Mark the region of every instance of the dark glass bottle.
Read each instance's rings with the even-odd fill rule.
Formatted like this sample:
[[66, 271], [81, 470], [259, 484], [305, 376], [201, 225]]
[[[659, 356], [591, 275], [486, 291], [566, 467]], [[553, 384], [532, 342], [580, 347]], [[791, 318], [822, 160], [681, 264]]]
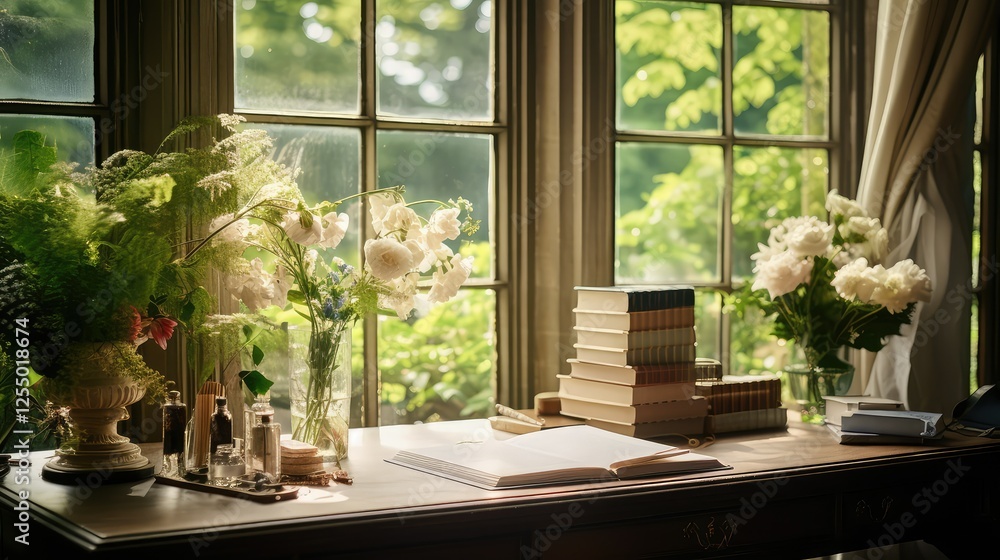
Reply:
[[219, 446], [227, 444], [232, 445], [234, 442], [232, 429], [233, 425], [232, 416], [227, 407], [227, 399], [224, 397], [217, 397], [216, 400], [217, 409], [211, 418], [210, 427], [210, 454], [214, 454]]
[[163, 467], [161, 471], [164, 475], [183, 477], [185, 468], [185, 431], [187, 420], [187, 406], [180, 401], [180, 392], [171, 390], [168, 394], [168, 399], [163, 408]]

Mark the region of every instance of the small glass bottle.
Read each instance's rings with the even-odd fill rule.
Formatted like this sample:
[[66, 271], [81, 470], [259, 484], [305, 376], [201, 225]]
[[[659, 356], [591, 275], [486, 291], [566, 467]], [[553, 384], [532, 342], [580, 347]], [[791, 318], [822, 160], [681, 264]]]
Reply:
[[209, 451], [210, 455], [214, 455], [220, 445], [228, 445], [232, 446], [234, 444], [232, 427], [233, 425], [232, 416], [227, 407], [227, 399], [224, 397], [216, 397], [216, 404], [217, 408], [210, 421], [210, 447]]
[[261, 417], [261, 423], [253, 426], [251, 430], [250, 461], [250, 470], [255, 473], [264, 473], [273, 477], [276, 482], [280, 475], [280, 441], [281, 431], [280, 424], [272, 421], [273, 415], [264, 413]]
[[228, 486], [234, 483], [246, 473], [246, 464], [242, 457], [242, 453], [231, 444], [220, 444], [212, 454], [209, 464], [208, 474], [209, 482], [214, 485], [221, 486]]
[[185, 455], [185, 434], [187, 419], [187, 406], [180, 401], [180, 391], [169, 391], [168, 399], [163, 408], [163, 459], [161, 471], [162, 475], [183, 478], [186, 470]]
[[251, 411], [254, 413], [255, 417], [254, 421], [251, 427], [261, 423], [263, 415], [271, 415], [273, 419], [274, 410], [270, 403], [270, 393], [268, 392], [256, 396], [255, 402], [251, 406]]

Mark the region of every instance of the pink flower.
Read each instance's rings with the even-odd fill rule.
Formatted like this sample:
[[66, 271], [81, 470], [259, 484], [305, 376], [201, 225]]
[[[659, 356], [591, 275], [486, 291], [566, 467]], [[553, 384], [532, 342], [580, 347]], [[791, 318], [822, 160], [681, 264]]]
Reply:
[[133, 305], [131, 308], [133, 317], [132, 318], [132, 323], [129, 328], [128, 341], [132, 342], [136, 342], [143, 329], [143, 322], [142, 317], [138, 310]]
[[160, 347], [165, 350], [168, 341], [171, 337], [176, 326], [177, 322], [165, 316], [160, 316], [153, 319], [149, 326], [149, 334]]

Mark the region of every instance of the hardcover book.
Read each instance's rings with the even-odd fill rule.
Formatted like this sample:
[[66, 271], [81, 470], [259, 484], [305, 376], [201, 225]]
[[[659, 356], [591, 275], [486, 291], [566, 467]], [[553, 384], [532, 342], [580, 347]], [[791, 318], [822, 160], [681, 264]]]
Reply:
[[585, 424], [605, 430], [633, 437], [646, 439], [659, 438], [673, 435], [692, 436], [706, 433], [705, 426], [707, 416], [701, 416], [682, 418], [653, 422], [634, 424], [627, 424], [594, 419], [587, 419]]
[[558, 375], [559, 383], [559, 398], [568, 397], [611, 402], [628, 405], [690, 399], [695, 394], [695, 382], [662, 383], [643, 385], [624, 385]]
[[878, 397], [862, 396], [825, 396], [826, 406], [825, 422], [839, 426], [843, 417], [857, 410], [904, 410], [904, 403], [898, 400]]
[[944, 426], [941, 414], [921, 411], [889, 410], [857, 410], [842, 417], [841, 430], [845, 432], [852, 432], [915, 437], [935, 437], [941, 435]]
[[703, 397], [696, 396], [686, 400], [668, 401], [656, 403], [647, 403], [631, 405], [623, 405], [618, 403], [561, 396], [561, 414], [568, 416], [585, 419], [595, 419], [628, 424], [660, 421], [673, 419], [706, 416], [708, 412], [707, 400]]
[[695, 325], [694, 307], [689, 306], [668, 309], [634, 312], [593, 311], [593, 310], [574, 309], [577, 326], [589, 328], [598, 328], [631, 331], [629, 332], [672, 328], [691, 327]]
[[579, 344], [574, 344], [577, 360], [616, 366], [645, 365], [684, 362], [696, 362], [696, 348], [694, 344], [627, 349], [622, 349], [592, 346], [586, 346]]
[[585, 425], [579, 425], [518, 435], [502, 441], [494, 440], [457, 442], [452, 444], [400, 451], [385, 461], [490, 490], [523, 486], [637, 478], [641, 477], [731, 468], [713, 457], [658, 443], [630, 437]]
[[618, 366], [588, 362], [583, 362], [577, 359], [567, 360], [571, 367], [570, 377], [627, 385], [639, 385], [676, 382], [692, 382], [698, 379], [694, 362], [682, 362], [666, 364], [636, 365]]
[[586, 346], [591, 346], [630, 349], [688, 344], [696, 343], [695, 327], [690, 327], [637, 331], [618, 330], [576, 326], [574, 330], [577, 336], [577, 343]]
[[719, 381], [701, 381], [697, 383], [696, 394], [704, 396], [708, 398], [712, 414], [722, 414], [756, 410], [777, 408], [781, 406], [781, 380], [775, 376], [766, 375], [756, 376], [744, 375], [746, 376], [725, 376]]
[[576, 286], [578, 296], [577, 309], [583, 310], [628, 312], [633, 311], [646, 311], [682, 307], [693, 307], [695, 298], [694, 288], [690, 286], [610, 286], [606, 287]]

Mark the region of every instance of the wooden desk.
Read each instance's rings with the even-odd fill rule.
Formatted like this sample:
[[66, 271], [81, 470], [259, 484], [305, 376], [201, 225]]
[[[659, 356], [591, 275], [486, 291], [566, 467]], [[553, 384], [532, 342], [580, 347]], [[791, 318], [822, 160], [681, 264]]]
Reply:
[[[787, 431], [725, 437], [703, 450], [734, 466], [733, 470], [630, 482], [606, 482], [526, 490], [487, 491], [383, 462], [400, 448], [493, 437], [487, 420], [351, 430], [350, 459], [345, 465], [354, 478], [354, 485], [307, 491], [296, 501], [260, 504], [145, 482], [135, 485], [100, 485], [97, 477], [70, 487], [43, 481], [38, 474], [48, 452], [34, 453], [30, 485], [15, 485], [12, 471], [0, 484], [0, 528], [4, 558], [40, 557], [47, 552], [90, 552], [93, 557], [150, 558], [325, 558], [335, 554], [351, 557], [458, 557], [493, 558], [716, 557], [755, 556], [800, 558], [919, 539], [938, 540], [944, 548], [974, 544], [989, 535], [981, 530], [997, 520], [1000, 441], [964, 438], [951, 435], [935, 446], [841, 446], [822, 428], [790, 421]], [[30, 547], [14, 542], [16, 490], [30, 490]]]

